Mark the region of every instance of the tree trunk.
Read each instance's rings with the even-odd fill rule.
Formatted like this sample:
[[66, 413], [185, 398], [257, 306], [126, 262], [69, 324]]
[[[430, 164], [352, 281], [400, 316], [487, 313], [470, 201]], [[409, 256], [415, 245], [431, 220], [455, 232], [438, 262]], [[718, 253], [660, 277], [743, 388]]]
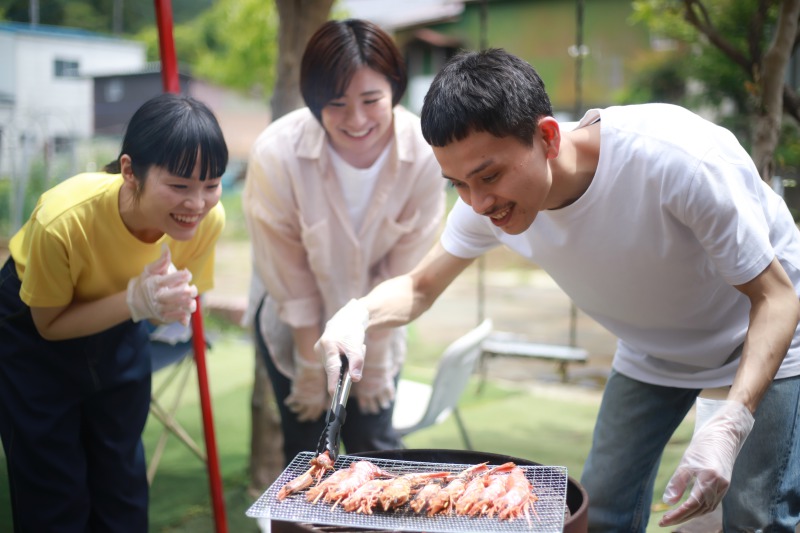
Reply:
[[800, 15], [800, 0], [784, 0], [781, 4], [780, 12], [777, 20], [774, 38], [764, 56], [760, 70], [756, 74], [761, 100], [757, 112], [754, 129], [752, 156], [756, 166], [763, 180], [770, 182], [774, 171], [774, 153], [779, 139], [784, 105], [783, 100], [785, 71], [793, 50], [794, 43], [798, 33], [798, 19]]
[[252, 497], [259, 497], [282, 472], [284, 463], [282, 447], [283, 443], [283, 436], [280, 424], [280, 418], [275, 400], [274, 394], [261, 353], [257, 348], [255, 354], [255, 366], [254, 383], [251, 398], [251, 444], [250, 467], [250, 483], [248, 491]]
[[320, 25], [327, 21], [334, 0], [275, 0], [280, 20], [278, 42], [279, 48], [276, 83], [271, 102], [273, 120], [304, 105], [299, 89], [299, 77], [300, 63], [307, 41]]
[[[300, 63], [307, 41], [317, 28], [327, 20], [334, 0], [275, 0], [279, 16], [279, 48], [276, 83], [271, 100], [272, 120], [304, 105], [299, 89], [299, 79]], [[256, 353], [254, 384], [251, 400], [251, 422], [250, 493], [255, 496], [260, 495], [282, 473], [284, 461], [282, 449], [283, 437], [273, 391], [261, 355]]]

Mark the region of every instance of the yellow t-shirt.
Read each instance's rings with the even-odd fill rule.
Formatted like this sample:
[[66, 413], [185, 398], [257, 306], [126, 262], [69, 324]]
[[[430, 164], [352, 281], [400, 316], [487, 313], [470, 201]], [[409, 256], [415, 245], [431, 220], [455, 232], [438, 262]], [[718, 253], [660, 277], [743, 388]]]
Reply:
[[156, 260], [161, 254], [162, 243], [168, 244], [174, 265], [179, 269], [188, 268], [200, 293], [213, 288], [214, 246], [224, 226], [225, 215], [221, 202], [202, 220], [193, 238], [187, 241], [177, 241], [166, 235], [154, 243], [144, 243], [132, 235], [123, 223], [119, 210], [118, 196], [123, 180], [119, 174], [84, 173], [66, 180], [44, 193], [40, 198], [30, 218], [8, 244], [22, 283], [20, 294], [22, 300], [31, 307], [60, 307], [75, 301], [92, 301], [125, 290], [130, 279], [140, 275], [146, 265]]

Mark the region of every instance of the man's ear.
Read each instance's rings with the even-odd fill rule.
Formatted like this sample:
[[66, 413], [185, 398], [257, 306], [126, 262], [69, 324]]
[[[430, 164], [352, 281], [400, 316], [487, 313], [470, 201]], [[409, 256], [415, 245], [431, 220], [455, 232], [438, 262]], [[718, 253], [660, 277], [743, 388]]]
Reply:
[[546, 148], [546, 155], [548, 159], [556, 158], [560, 150], [560, 144], [561, 138], [559, 125], [555, 118], [550, 116], [545, 116], [540, 119], [538, 123], [538, 127], [542, 135], [542, 140], [545, 144]]

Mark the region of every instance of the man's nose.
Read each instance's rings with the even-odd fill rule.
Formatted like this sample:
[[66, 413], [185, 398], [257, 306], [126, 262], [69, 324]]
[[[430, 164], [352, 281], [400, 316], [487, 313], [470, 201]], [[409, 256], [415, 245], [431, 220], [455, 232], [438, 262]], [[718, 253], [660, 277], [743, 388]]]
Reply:
[[479, 214], [484, 215], [491, 209], [494, 203], [494, 196], [487, 191], [478, 188], [470, 191], [470, 204], [475, 212]]

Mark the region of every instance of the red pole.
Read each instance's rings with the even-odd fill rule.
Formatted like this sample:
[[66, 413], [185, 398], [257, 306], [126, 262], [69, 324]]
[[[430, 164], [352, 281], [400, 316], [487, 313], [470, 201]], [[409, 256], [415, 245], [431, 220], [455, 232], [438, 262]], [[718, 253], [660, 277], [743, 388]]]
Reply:
[[[197, 373], [205, 439], [208, 473], [212, 503], [217, 533], [228, 533], [219, 463], [214, 430], [213, 418], [205, 355], [205, 337], [202, 318], [200, 296], [196, 298], [197, 308], [191, 319], [193, 331], [192, 340]], [[173, 26], [171, 0], [154, 0], [159, 37], [159, 45], [162, 70], [162, 81], [164, 92], [180, 93], [180, 87], [176, 55], [172, 30]]]
[[208, 474], [217, 533], [227, 533], [227, 527], [221, 477], [215, 435], [209, 386], [207, 376], [207, 371], [205, 353], [205, 337], [202, 317], [200, 296], [196, 298], [197, 308], [191, 318], [193, 331], [192, 339], [198, 380], [208, 465]]
[[162, 81], [164, 92], [179, 93], [180, 89], [176, 55], [172, 30], [173, 24], [171, 0], [155, 0], [156, 15], [159, 37], [159, 46], [162, 69]]

